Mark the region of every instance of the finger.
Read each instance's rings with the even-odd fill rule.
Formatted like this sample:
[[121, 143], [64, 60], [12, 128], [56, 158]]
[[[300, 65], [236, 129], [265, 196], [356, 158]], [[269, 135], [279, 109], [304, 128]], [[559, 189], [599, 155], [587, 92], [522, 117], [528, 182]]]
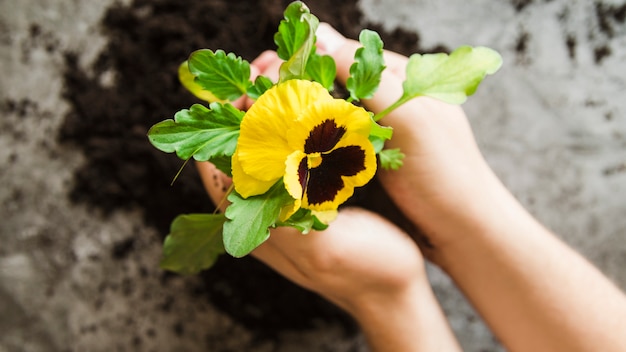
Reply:
[[[264, 243], [259, 252], [252, 252], [260, 259], [282, 272], [287, 269], [281, 270], [281, 265], [296, 266], [296, 272], [306, 278], [316, 273], [317, 269], [326, 269], [341, 270], [341, 265], [336, 264], [350, 259], [346, 257], [348, 252], [358, 252], [359, 256], [369, 258], [370, 262], [375, 263], [381, 249], [387, 245], [393, 246], [401, 240], [406, 244], [393, 249], [394, 252], [405, 250], [416, 250], [415, 246], [410, 238], [405, 232], [382, 217], [367, 210], [356, 208], [345, 208], [340, 211], [337, 217], [325, 231], [312, 231], [306, 236], [291, 228], [278, 228], [272, 231], [271, 237]], [[382, 236], [391, 241], [381, 241]], [[367, 263], [362, 263], [358, 266], [367, 266]], [[292, 260], [284, 260], [288, 257]]]
[[266, 70], [274, 61], [279, 60], [278, 56], [276, 52], [272, 50], [267, 50], [262, 53], [253, 61], [252, 60], [252, 65], [257, 68], [260, 72], [266, 71]]
[[204, 186], [214, 204], [223, 212], [224, 212], [229, 203], [225, 199], [229, 188], [232, 183], [231, 179], [209, 162], [196, 162], [196, 167], [201, 177]]
[[279, 78], [279, 70], [281, 65], [284, 61], [280, 59], [275, 51], [266, 51], [260, 55], [257, 59], [253, 61], [253, 64], [259, 68], [261, 74], [267, 77], [274, 82], [278, 82]]
[[271, 230], [271, 237], [265, 242], [255, 249], [251, 254], [253, 256], [286, 278], [303, 287], [310, 289], [314, 289], [311, 284], [305, 273], [300, 270], [300, 266], [288, 255], [281, 249], [279, 240], [286, 237], [302, 237], [303, 235], [293, 228], [286, 228], [276, 228]]

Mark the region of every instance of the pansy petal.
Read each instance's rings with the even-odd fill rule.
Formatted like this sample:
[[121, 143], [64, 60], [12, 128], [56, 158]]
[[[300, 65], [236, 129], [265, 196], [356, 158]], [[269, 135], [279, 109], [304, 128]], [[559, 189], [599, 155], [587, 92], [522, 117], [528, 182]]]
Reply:
[[267, 181], [265, 180], [260, 180], [245, 173], [238, 158], [237, 150], [232, 157], [232, 169], [233, 183], [236, 191], [244, 198], [265, 193], [274, 185], [279, 178]]
[[294, 199], [294, 202], [286, 205], [281, 208], [279, 215], [279, 220], [283, 222], [287, 221], [288, 219], [300, 209], [301, 205], [301, 200], [299, 199]]
[[352, 176], [348, 176], [344, 177], [346, 183], [353, 187], [358, 187], [363, 186], [369, 182], [375, 175], [377, 168], [376, 154], [372, 145], [368, 138], [364, 138], [363, 136], [351, 134], [352, 135], [348, 135], [337, 144], [336, 148], [342, 148], [350, 146], [358, 146], [365, 151], [365, 159], [364, 163], [365, 169]]
[[338, 215], [338, 211], [335, 209], [336, 210], [321, 211], [317, 211], [313, 210], [312, 213], [320, 222], [327, 225], [334, 220], [335, 220]]
[[288, 192], [294, 199], [302, 199], [303, 188], [309, 175], [303, 174], [307, 172], [306, 167], [306, 155], [300, 151], [295, 151], [289, 155], [286, 161], [285, 175], [284, 176], [283, 181]]
[[369, 113], [365, 110], [352, 104], [340, 99], [333, 99], [335, 100], [317, 102], [309, 107], [301, 114], [299, 119], [292, 127], [287, 135], [288, 141], [291, 148], [303, 150], [307, 147], [314, 148], [305, 152], [320, 152], [329, 151], [341, 138], [346, 133], [356, 133], [365, 136], [369, 136], [371, 125], [371, 119]]
[[355, 187], [363, 186], [373, 177], [376, 171], [376, 162], [375, 153], [371, 144], [366, 138], [354, 134], [342, 140], [332, 152], [323, 155], [323, 160], [320, 166], [309, 171], [309, 178], [303, 198], [302, 207], [318, 211], [325, 211], [335, 209], [353, 195]]
[[315, 102], [333, 99], [325, 88], [316, 82], [297, 80], [290, 80], [272, 87], [267, 91], [253, 104], [244, 117], [242, 123], [238, 142], [239, 150], [239, 159], [246, 173], [261, 180], [270, 180], [281, 177], [285, 171], [284, 167], [286, 158], [294, 150], [287, 144], [287, 133], [293, 123], [307, 106], [311, 105]]

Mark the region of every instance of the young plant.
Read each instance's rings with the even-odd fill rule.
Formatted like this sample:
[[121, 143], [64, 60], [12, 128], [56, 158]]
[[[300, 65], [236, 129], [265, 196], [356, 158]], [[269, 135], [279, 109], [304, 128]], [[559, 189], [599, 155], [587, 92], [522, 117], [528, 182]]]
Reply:
[[[386, 169], [397, 169], [402, 166], [403, 155], [399, 149], [384, 150], [385, 141], [392, 138], [392, 129], [376, 123], [385, 115], [413, 98], [427, 96], [453, 104], [461, 104], [473, 93], [484, 77], [497, 71], [503, 61], [498, 53], [488, 48], [463, 46], [448, 54], [415, 54], [409, 57], [402, 95], [396, 102], [376, 115], [353, 103], [372, 97], [377, 89], [384, 69], [383, 42], [375, 31], [363, 30], [358, 38], [362, 46], [356, 51], [346, 86], [350, 96], [340, 100], [330, 95], [335, 79], [336, 69], [333, 57], [317, 54], [315, 45], [318, 20], [301, 1], [294, 1], [287, 7], [274, 38], [279, 58], [283, 60], [277, 83], [262, 75], [250, 81], [250, 63], [234, 54], [206, 49], [196, 51], [179, 67], [179, 77], [185, 88], [209, 105], [196, 104], [153, 126], [148, 133], [149, 141], [162, 152], [174, 152], [183, 160], [209, 161], [234, 180], [226, 199], [230, 202], [224, 214], [199, 214], [181, 215], [174, 220], [164, 243], [164, 255], [161, 265], [164, 269], [186, 274], [191, 274], [209, 268], [224, 251], [235, 257], [245, 256], [269, 238], [271, 228], [290, 225], [305, 235], [312, 230], [323, 230], [334, 217], [339, 206], [352, 196], [354, 189], [365, 185], [374, 177], [378, 165]], [[256, 101], [245, 113], [230, 103], [245, 95]]]

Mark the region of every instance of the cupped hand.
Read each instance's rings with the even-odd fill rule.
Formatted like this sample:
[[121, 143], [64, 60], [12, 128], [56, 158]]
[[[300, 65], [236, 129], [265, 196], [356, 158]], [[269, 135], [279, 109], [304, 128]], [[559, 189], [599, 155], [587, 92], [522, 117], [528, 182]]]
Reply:
[[[318, 293], [358, 317], [360, 310], [382, 302], [402, 302], [401, 297], [412, 295], [416, 285], [428, 286], [425, 274], [423, 259], [417, 247], [410, 237], [396, 226], [378, 215], [359, 208], [348, 208], [340, 211], [337, 217], [326, 230], [303, 235], [293, 228], [280, 228], [272, 229], [270, 238], [251, 254], [256, 257], [295, 283]], [[197, 167], [207, 190], [213, 201], [224, 210], [226, 205], [222, 202], [231, 180], [209, 163], [197, 163]], [[276, 81], [279, 66], [281, 62], [273, 51], [266, 51], [250, 64], [253, 77], [262, 74]], [[253, 102], [243, 99], [233, 103], [239, 108], [245, 109]]]
[[[482, 210], [491, 207], [494, 189], [500, 190], [499, 182], [485, 162], [477, 146], [467, 119], [461, 108], [426, 97], [421, 97], [412, 100], [393, 111], [380, 121], [384, 125], [394, 127], [394, 137], [386, 144], [386, 148], [399, 148], [406, 155], [403, 166], [398, 170], [388, 171], [380, 170], [378, 174], [384, 188], [399, 208], [425, 235], [436, 250], [423, 249], [429, 258], [437, 262], [438, 248], [461, 241], [463, 231], [469, 227], [476, 226], [475, 222], [483, 217]], [[372, 112], [379, 112], [395, 102], [402, 94], [402, 84], [405, 78], [405, 70], [408, 58], [393, 52], [385, 51], [384, 57], [387, 68], [383, 73], [382, 81], [374, 97], [363, 102]], [[336, 59], [338, 79], [343, 82], [347, 80], [356, 49], [361, 46], [358, 42], [344, 37], [327, 24], [321, 24], [318, 33], [318, 49]]]

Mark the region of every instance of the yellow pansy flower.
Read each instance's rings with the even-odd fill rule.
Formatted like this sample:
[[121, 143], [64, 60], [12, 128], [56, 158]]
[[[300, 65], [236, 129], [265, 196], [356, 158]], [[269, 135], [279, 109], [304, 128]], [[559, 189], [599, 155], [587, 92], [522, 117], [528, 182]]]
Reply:
[[244, 198], [264, 193], [282, 177], [288, 193], [296, 200], [286, 213], [291, 214], [301, 207], [321, 213], [335, 210], [353, 194], [354, 188], [365, 185], [376, 173], [376, 160], [374, 148], [368, 138], [371, 124], [369, 113], [363, 109], [341, 99], [334, 99], [320, 83], [302, 80], [288, 80], [269, 89], [252, 105], [242, 120], [237, 148], [232, 159], [233, 182], [238, 193]]

